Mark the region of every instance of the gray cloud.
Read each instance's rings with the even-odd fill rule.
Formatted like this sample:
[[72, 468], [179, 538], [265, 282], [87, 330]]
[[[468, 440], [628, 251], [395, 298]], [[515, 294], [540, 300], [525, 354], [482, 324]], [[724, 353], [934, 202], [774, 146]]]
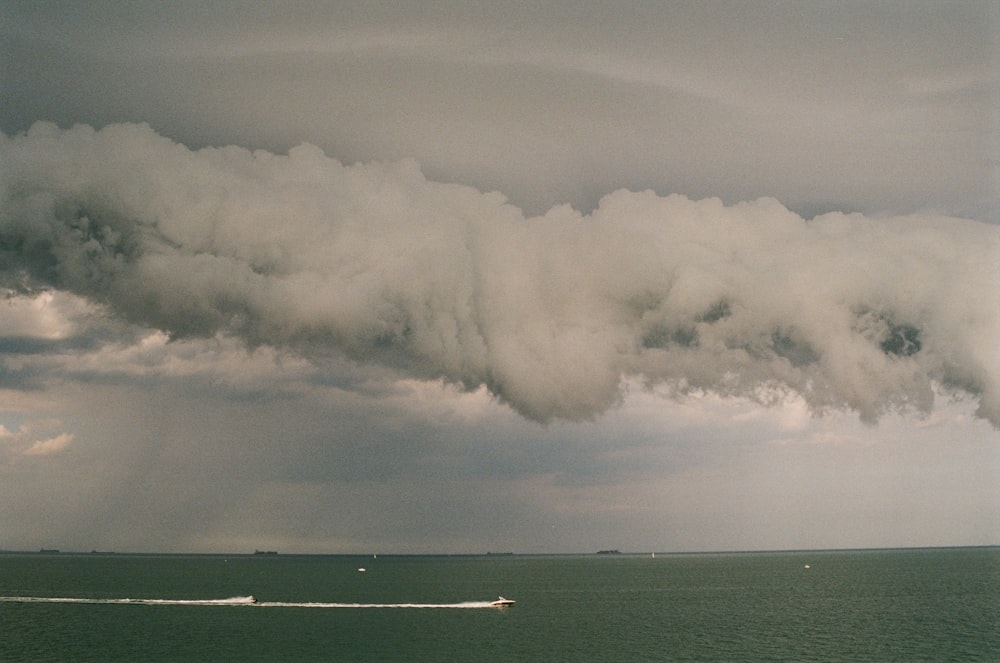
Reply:
[[192, 151], [139, 124], [65, 130], [40, 122], [25, 135], [3, 136], [0, 154], [0, 248], [3, 283], [12, 293], [51, 288], [85, 297], [132, 323], [163, 330], [177, 338], [229, 334], [255, 346], [285, 347], [315, 359], [333, 352], [423, 379], [444, 379], [470, 390], [484, 385], [519, 412], [535, 420], [592, 418], [620, 402], [622, 377], [633, 376], [684, 394], [703, 390], [769, 402], [789, 390], [801, 395], [814, 410], [851, 407], [869, 421], [896, 407], [930, 411], [935, 383], [978, 397], [980, 416], [1000, 425], [1000, 366], [994, 347], [1000, 332], [1000, 236], [995, 226], [928, 214], [878, 219], [832, 213], [806, 221], [770, 198], [726, 206], [719, 202], [620, 190], [606, 196], [589, 216], [562, 205], [530, 218], [497, 194], [428, 180], [414, 161], [344, 165], [306, 144], [284, 155], [232, 147]]
[[627, 8], [593, 2], [587, 9], [561, 3], [494, 7], [489, 3], [395, 3], [390, 7], [332, 3], [267, 3], [219, 7], [196, 3], [33, 3], [2, 6], [4, 101], [0, 106], [0, 130], [16, 134], [40, 119], [95, 125], [140, 120], [191, 147], [232, 143], [281, 153], [306, 140], [347, 162], [416, 158], [431, 178], [502, 191], [532, 215], [564, 202], [589, 211], [604, 193], [623, 187], [719, 198], [729, 203], [771, 195], [806, 217], [832, 209], [870, 213], [934, 211], [998, 222], [996, 12], [994, 2], [881, 2], [876, 5], [766, 2], [654, 3]]

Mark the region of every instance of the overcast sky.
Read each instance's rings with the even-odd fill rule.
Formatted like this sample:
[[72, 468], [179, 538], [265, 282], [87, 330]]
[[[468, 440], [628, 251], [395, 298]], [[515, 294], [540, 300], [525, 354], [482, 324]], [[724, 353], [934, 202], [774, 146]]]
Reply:
[[567, 552], [606, 549], [671, 551], [1000, 544], [1000, 10], [995, 2], [354, 3], [4, 2], [0, 17], [0, 548], [184, 552]]

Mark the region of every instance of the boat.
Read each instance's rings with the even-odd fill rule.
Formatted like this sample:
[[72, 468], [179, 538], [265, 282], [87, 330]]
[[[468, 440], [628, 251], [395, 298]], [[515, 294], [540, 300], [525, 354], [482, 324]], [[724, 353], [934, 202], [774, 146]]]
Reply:
[[504, 598], [503, 596], [499, 596], [498, 599], [490, 603], [491, 607], [505, 608], [513, 605], [516, 601], [509, 599]]

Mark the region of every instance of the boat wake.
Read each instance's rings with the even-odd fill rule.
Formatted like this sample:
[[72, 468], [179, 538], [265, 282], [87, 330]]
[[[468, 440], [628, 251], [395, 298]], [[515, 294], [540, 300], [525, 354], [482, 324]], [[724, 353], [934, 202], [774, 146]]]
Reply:
[[136, 598], [91, 598], [57, 597], [0, 596], [0, 602], [23, 603], [111, 604], [120, 605], [173, 605], [196, 606], [237, 606], [271, 608], [337, 608], [341, 609], [358, 608], [383, 608], [466, 609], [495, 608], [494, 603], [487, 601], [472, 601], [456, 603], [366, 603], [309, 602], [259, 601], [252, 596], [240, 596], [221, 599], [164, 599]]
[[435, 604], [415, 603], [338, 603], [316, 602], [260, 602], [254, 605], [261, 607], [287, 607], [310, 608], [417, 608], [430, 609], [434, 608], [441, 609], [473, 609], [494, 607], [487, 601]]
[[66, 597], [38, 597], [16, 596], [0, 596], [0, 602], [33, 603], [66, 603], [89, 604], [125, 604], [148, 605], [190, 605], [241, 606], [256, 605], [256, 599], [252, 596], [240, 596], [221, 599], [161, 599], [139, 598], [88, 598]]

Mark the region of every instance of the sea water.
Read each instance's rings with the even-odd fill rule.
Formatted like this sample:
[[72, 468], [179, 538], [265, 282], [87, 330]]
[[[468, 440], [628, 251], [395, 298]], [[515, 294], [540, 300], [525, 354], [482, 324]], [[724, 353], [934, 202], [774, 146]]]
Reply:
[[[0, 554], [0, 661], [900, 661], [1000, 661], [1000, 548], [968, 548], [774, 553], [523, 556], [187, 556], [68, 554]], [[504, 610], [488, 606], [500, 594], [518, 602]]]

